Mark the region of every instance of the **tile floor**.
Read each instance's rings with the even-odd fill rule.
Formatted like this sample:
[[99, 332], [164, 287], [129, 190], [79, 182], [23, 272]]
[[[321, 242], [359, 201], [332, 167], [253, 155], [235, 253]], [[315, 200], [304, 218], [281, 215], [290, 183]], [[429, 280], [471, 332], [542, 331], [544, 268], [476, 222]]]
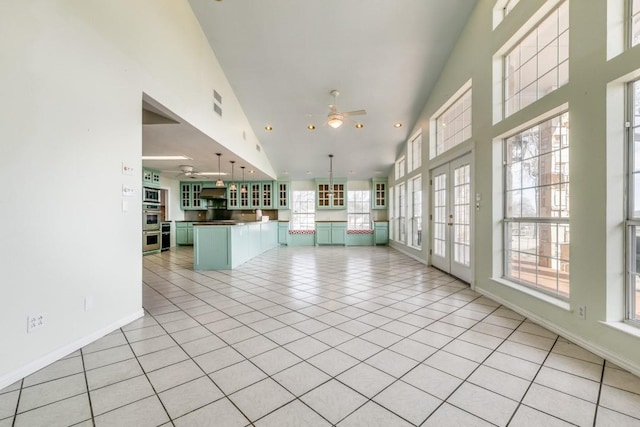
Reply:
[[17, 426], [297, 426], [561, 426], [565, 425], [640, 426], [640, 379], [469, 289], [467, 285], [385, 247], [298, 248], [281, 247], [267, 252], [233, 271], [193, 272], [191, 248], [182, 248], [144, 258], [144, 317], [0, 391], [0, 427]]

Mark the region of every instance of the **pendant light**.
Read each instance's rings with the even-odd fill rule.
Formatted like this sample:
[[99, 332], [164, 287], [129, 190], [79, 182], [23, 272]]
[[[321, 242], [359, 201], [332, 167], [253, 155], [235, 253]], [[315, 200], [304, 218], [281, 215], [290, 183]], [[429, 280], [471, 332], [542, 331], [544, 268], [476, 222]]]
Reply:
[[232, 181], [229, 187], [229, 190], [232, 191], [236, 191], [237, 189], [237, 187], [234, 180], [234, 166], [235, 162], [236, 161], [232, 160], [230, 162], [232, 166]]
[[242, 172], [242, 178], [241, 193], [247, 193], [247, 189], [245, 183], [244, 172], [245, 166], [241, 166]]
[[331, 198], [334, 194], [333, 175], [333, 170], [332, 166], [333, 160], [333, 154], [329, 154], [330, 161], [329, 180], [329, 195]]
[[216, 187], [223, 187], [224, 185], [224, 183], [222, 179], [221, 178], [220, 165], [220, 161], [221, 153], [216, 153], [216, 154], [218, 157], [218, 178], [216, 181]]

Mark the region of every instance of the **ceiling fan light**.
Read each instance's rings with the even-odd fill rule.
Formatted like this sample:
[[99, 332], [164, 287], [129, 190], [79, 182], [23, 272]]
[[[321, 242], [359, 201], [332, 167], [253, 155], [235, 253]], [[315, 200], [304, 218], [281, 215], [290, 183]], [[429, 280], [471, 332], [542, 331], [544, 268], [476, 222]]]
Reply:
[[327, 123], [330, 126], [335, 129], [341, 126], [343, 122], [342, 117], [338, 114], [333, 114], [329, 116]]

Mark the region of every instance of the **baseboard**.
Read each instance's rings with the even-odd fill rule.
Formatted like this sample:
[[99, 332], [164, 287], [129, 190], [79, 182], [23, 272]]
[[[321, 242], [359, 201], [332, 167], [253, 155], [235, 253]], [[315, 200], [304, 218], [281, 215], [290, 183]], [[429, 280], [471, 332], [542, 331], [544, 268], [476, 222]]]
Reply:
[[424, 264], [428, 265], [427, 261], [424, 261], [426, 260], [420, 258], [414, 254], [403, 250], [403, 246], [400, 246], [396, 244], [390, 242], [388, 247], [390, 247], [415, 260]]
[[540, 317], [536, 314], [520, 307], [483, 289], [476, 288], [475, 291], [497, 302], [542, 326], [567, 339], [602, 358], [615, 364], [637, 376], [640, 376], [640, 366], [632, 361], [625, 359], [605, 348], [586, 340], [581, 337]]
[[128, 324], [144, 315], [143, 308], [132, 314], [96, 331], [91, 334], [62, 347], [38, 359], [33, 361], [18, 369], [0, 377], [0, 390], [33, 373], [93, 342], [119, 328]]

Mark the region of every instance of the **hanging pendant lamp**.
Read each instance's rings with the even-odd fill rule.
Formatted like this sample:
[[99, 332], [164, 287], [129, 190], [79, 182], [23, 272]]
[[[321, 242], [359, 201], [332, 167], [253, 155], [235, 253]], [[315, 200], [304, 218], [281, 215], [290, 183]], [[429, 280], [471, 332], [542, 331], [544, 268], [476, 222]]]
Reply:
[[216, 154], [218, 157], [218, 178], [216, 181], [216, 187], [223, 187], [224, 185], [224, 183], [222, 179], [221, 178], [220, 165], [220, 161], [221, 153], [216, 153]]
[[231, 160], [230, 162], [232, 166], [232, 181], [229, 187], [229, 190], [232, 191], [236, 191], [237, 189], [237, 187], [234, 180], [234, 167], [235, 161]]
[[247, 188], [245, 184], [245, 179], [244, 172], [245, 166], [241, 166], [242, 172], [242, 178], [241, 193], [247, 193]]
[[333, 160], [333, 154], [329, 154], [330, 161], [329, 180], [329, 195], [331, 198], [334, 194], [333, 174], [333, 170], [332, 166]]

